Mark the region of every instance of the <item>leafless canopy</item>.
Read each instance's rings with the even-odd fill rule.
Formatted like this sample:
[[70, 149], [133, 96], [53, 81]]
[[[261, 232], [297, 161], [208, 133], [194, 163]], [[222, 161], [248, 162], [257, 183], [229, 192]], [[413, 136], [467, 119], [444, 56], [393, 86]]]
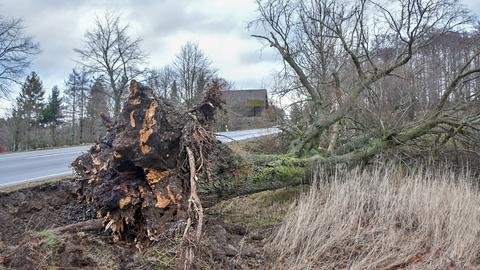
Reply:
[[103, 17], [97, 17], [95, 23], [95, 27], [85, 34], [84, 47], [73, 50], [78, 53], [80, 57], [79, 63], [92, 72], [103, 76], [111, 89], [111, 95], [114, 105], [114, 115], [117, 116], [121, 108], [121, 102], [129, 81], [137, 77], [144, 72], [139, 66], [144, 63], [145, 55], [140, 47], [141, 39], [133, 38], [128, 31], [130, 25], [121, 25], [120, 16], [106, 12]]
[[24, 27], [21, 19], [7, 19], [0, 16], [0, 98], [4, 98], [7, 97], [10, 91], [10, 87], [11, 83], [19, 83], [17, 80], [24, 75], [24, 71], [30, 64], [32, 56], [39, 53], [39, 45], [33, 41], [32, 37], [26, 36], [24, 32]]
[[[478, 48], [467, 53], [451, 73], [457, 75], [440, 85], [443, 89], [429, 114], [412, 120], [417, 122], [393, 127], [375, 123], [375, 128], [365, 130], [365, 123], [360, 123], [354, 113], [360, 110], [370, 113], [377, 109], [376, 104], [370, 97], [380, 97], [385, 88], [384, 82], [390, 78], [401, 77], [398, 73], [408, 67], [412, 70], [418, 69], [422, 61], [412, 61], [419, 52], [430, 45], [436, 40], [452, 31], [460, 31], [470, 20], [469, 13], [454, 0], [406, 0], [384, 1], [357, 0], [351, 1], [317, 0], [302, 1], [292, 0], [258, 0], [259, 18], [251, 24], [251, 28], [260, 33], [252, 36], [264, 41], [278, 52], [284, 60], [286, 77], [291, 80], [290, 87], [283, 91], [299, 93], [309, 103], [311, 122], [294, 146], [295, 152], [302, 153], [321, 148], [322, 137], [329, 136], [327, 140], [328, 152], [316, 157], [321, 158], [327, 156], [334, 160], [363, 159], [393, 145], [402, 144], [427, 134], [444, 120], [446, 107], [450, 102], [452, 93], [457, 92], [464, 81], [480, 71], [475, 64], [480, 52]], [[352, 134], [352, 125], [354, 130], [364, 129], [358, 141], [355, 149], [335, 151], [336, 140], [340, 136], [345, 138]], [[378, 140], [368, 140], [379, 135]], [[453, 116], [450, 110], [448, 118]]]
[[147, 85], [152, 88], [157, 95], [161, 97], [168, 98], [170, 97], [172, 85], [176, 79], [176, 75], [174, 69], [169, 66], [165, 66], [158, 69], [151, 69], [147, 72], [146, 81]]
[[173, 65], [178, 79], [179, 87], [179, 92], [181, 100], [189, 107], [196, 101], [198, 101], [205, 89], [207, 83], [215, 74], [214, 70], [211, 67], [211, 63], [210, 61], [201, 50], [197, 43], [187, 42], [181, 49], [180, 53], [177, 55]]

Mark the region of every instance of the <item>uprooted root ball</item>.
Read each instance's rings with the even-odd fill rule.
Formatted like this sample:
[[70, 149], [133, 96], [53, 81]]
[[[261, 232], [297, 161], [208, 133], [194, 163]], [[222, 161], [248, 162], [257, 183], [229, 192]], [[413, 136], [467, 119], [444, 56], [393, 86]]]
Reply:
[[151, 89], [132, 80], [130, 87], [130, 95], [117, 122], [113, 123], [105, 117], [108, 133], [101, 141], [91, 148], [89, 152], [76, 159], [72, 164], [82, 184], [80, 192], [83, 198], [97, 208], [97, 218], [102, 218], [106, 229], [111, 230], [116, 239], [134, 239], [138, 241], [143, 239], [158, 240], [161, 236], [185, 227], [198, 225], [199, 205], [191, 196], [197, 191], [192, 189], [192, 180], [196, 181], [197, 174], [203, 177], [208, 177], [208, 154], [217, 141], [209, 128], [216, 109], [221, 106], [220, 91], [221, 86], [215, 81], [211, 84], [203, 101], [190, 111], [181, 112], [169, 101], [155, 96]]

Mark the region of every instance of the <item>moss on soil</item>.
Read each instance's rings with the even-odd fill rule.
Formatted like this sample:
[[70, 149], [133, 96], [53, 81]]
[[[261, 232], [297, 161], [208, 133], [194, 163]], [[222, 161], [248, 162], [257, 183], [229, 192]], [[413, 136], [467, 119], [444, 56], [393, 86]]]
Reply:
[[226, 223], [241, 225], [250, 230], [262, 230], [278, 224], [280, 223], [287, 212], [291, 204], [305, 188], [305, 186], [296, 186], [292, 187], [287, 187], [275, 190], [270, 190], [244, 196], [233, 198], [219, 203], [208, 210], [213, 213], [221, 215]]

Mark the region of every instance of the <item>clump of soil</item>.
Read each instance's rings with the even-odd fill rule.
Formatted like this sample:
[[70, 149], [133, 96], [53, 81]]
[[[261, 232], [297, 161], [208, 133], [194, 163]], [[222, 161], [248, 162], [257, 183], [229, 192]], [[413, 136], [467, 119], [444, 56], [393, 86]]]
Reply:
[[218, 142], [211, 131], [211, 123], [216, 110], [221, 107], [220, 91], [223, 85], [216, 81], [209, 83], [202, 101], [187, 112], [181, 111], [169, 100], [157, 97], [152, 89], [131, 80], [130, 94], [124, 105], [121, 113], [115, 123], [104, 116], [108, 132], [106, 136], [86, 153], [77, 158], [72, 165], [82, 185], [81, 192], [87, 202], [95, 206], [98, 219], [102, 218], [106, 229], [118, 240], [128, 239], [137, 243], [145, 241], [158, 241], [164, 236], [179, 230], [189, 231], [184, 237], [198, 240], [201, 233], [203, 216], [201, 202], [197, 194], [197, 182], [199, 178], [208, 179], [210, 164], [209, 154]]
[[212, 266], [216, 269], [259, 269], [265, 263], [265, 259], [263, 255], [263, 244], [264, 236], [254, 231], [250, 231], [241, 224], [228, 223], [221, 217], [216, 217], [211, 216], [207, 219], [206, 226], [206, 230], [201, 249], [202, 253], [198, 255], [200, 260], [196, 263], [200, 269], [202, 264]]
[[91, 256], [88, 255], [85, 247], [86, 243], [80, 238], [75, 236], [56, 235], [45, 230], [44, 232], [31, 234], [28, 240], [16, 247], [11, 247], [7, 250], [7, 254], [2, 259], [4, 264], [11, 268], [18, 269], [42, 269], [56, 267], [63, 268], [70, 268], [74, 267], [81, 268], [93, 267], [97, 265]]
[[[63, 251], [59, 250], [53, 253], [61, 255], [62, 261], [59, 265], [65, 265], [69, 263], [73, 266], [86, 266], [91, 264], [89, 260], [84, 258], [81, 251], [73, 249], [70, 245], [76, 241], [63, 242], [64, 238], [47, 232], [48, 230], [93, 219], [95, 214], [92, 208], [77, 197], [78, 183], [71, 178], [64, 181], [44, 184], [7, 193], [0, 193], [0, 241], [0, 266], [4, 265], [16, 269], [45, 269], [51, 262], [51, 250], [63, 248]], [[69, 256], [77, 256], [74, 258], [66, 259]]]

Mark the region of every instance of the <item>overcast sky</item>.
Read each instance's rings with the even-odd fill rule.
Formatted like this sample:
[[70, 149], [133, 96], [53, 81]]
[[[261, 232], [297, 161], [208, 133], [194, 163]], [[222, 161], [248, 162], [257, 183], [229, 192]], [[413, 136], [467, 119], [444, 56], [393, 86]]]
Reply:
[[[81, 47], [85, 32], [92, 27], [95, 16], [101, 15], [107, 10], [121, 16], [123, 22], [130, 24], [130, 34], [142, 39], [142, 48], [148, 55], [148, 67], [159, 67], [170, 64], [182, 45], [189, 41], [197, 42], [222, 77], [234, 82], [237, 88], [253, 88], [266, 87], [269, 78], [273, 71], [275, 57], [272, 50], [262, 50], [262, 44], [251, 36], [246, 24], [256, 17], [256, 0], [192, 0], [188, 1], [168, 0], [144, 0], [140, 1], [118, 0], [87, 0], [83, 1], [69, 0], [0, 0], [0, 15], [23, 18], [27, 33], [40, 43], [42, 53], [34, 58], [31, 69], [39, 74], [48, 93], [54, 84], [62, 88], [67, 75], [76, 65], [75, 60], [77, 56], [73, 49]], [[4, 103], [0, 105], [4, 109], [10, 105]]]
[[[149, 54], [148, 67], [159, 67], [171, 63], [181, 46], [188, 41], [198, 42], [201, 48], [212, 61], [214, 67], [218, 69], [220, 75], [233, 82], [237, 88], [251, 88], [268, 87], [270, 75], [275, 71], [276, 57], [270, 48], [264, 49], [259, 41], [251, 37], [247, 27], [248, 22], [256, 17], [256, 4], [254, 0], [115, 0], [0, 0], [0, 16], [23, 18], [27, 33], [40, 43], [42, 53], [34, 58], [31, 70], [36, 71], [43, 81], [48, 94], [53, 85], [59, 85], [62, 89], [64, 80], [75, 65], [76, 55], [72, 49], [81, 47], [84, 33], [92, 27], [94, 17], [108, 10], [122, 16], [123, 22], [131, 24], [131, 34], [143, 39], [142, 47]], [[480, 0], [463, 0], [465, 4], [480, 15]], [[3, 101], [0, 105], [0, 110], [11, 106]]]

